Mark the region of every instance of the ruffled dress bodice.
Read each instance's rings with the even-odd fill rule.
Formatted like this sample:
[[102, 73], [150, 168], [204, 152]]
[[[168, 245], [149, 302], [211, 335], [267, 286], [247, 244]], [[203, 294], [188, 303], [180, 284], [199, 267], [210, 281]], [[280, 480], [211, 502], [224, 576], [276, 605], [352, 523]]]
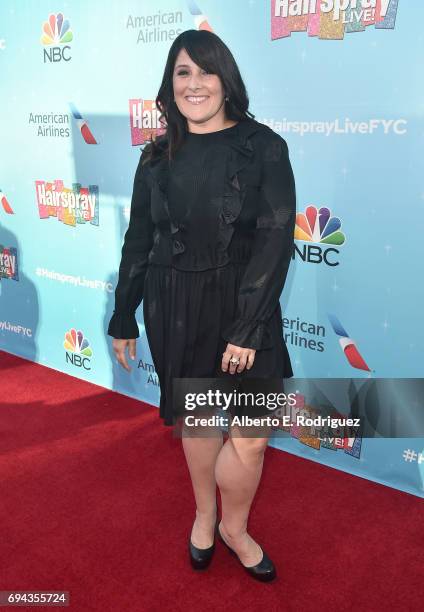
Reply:
[[245, 206], [242, 219], [238, 219], [241, 209], [242, 194], [236, 175], [252, 156], [249, 147], [241, 153], [238, 135], [238, 124], [228, 128], [203, 134], [188, 133], [185, 142], [170, 162], [162, 160], [151, 170], [154, 181], [152, 188], [152, 217], [156, 227], [154, 244], [149, 257], [149, 264], [171, 265], [177, 269], [187, 271], [199, 271], [221, 267], [232, 261], [247, 262], [251, 252], [252, 233], [255, 223], [255, 206]]

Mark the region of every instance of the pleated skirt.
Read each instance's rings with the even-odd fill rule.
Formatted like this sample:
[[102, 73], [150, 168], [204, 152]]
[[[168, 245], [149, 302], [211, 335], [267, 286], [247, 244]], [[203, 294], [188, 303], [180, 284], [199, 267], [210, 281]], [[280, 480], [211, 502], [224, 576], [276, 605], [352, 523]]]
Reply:
[[268, 322], [275, 342], [273, 347], [256, 351], [253, 367], [234, 374], [222, 371], [222, 359], [228, 342], [221, 336], [222, 329], [236, 319], [238, 290], [247, 264], [230, 263], [222, 267], [201, 271], [182, 271], [166, 265], [150, 264], [145, 277], [143, 303], [145, 330], [160, 388], [159, 416], [167, 426], [175, 425], [177, 420], [176, 407], [173, 396], [173, 378], [229, 378], [241, 381], [248, 378], [276, 379], [291, 378], [293, 373], [289, 355], [284, 339], [281, 308], [280, 303]]

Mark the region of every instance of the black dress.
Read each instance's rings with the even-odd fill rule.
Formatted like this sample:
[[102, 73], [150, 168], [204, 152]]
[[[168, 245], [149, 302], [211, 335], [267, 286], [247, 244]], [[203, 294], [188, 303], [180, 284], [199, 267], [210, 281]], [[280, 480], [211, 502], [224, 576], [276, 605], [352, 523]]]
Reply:
[[[280, 379], [293, 376], [289, 355], [284, 341], [280, 297], [293, 251], [296, 200], [294, 179], [285, 140], [266, 126], [253, 119], [246, 119], [229, 128], [205, 134], [188, 133], [184, 143], [171, 162], [161, 157], [143, 163], [148, 145], [143, 151], [135, 174], [129, 226], [125, 235], [115, 297], [115, 308], [107, 333], [116, 338], [132, 339], [139, 336], [135, 312], [142, 299], [145, 329], [161, 390], [159, 413], [165, 425], [175, 425], [176, 415], [173, 400], [173, 378], [251, 377]], [[252, 369], [234, 375], [221, 370], [222, 355], [228, 342], [237, 346], [257, 349]], [[166, 135], [156, 141], [166, 144]]]

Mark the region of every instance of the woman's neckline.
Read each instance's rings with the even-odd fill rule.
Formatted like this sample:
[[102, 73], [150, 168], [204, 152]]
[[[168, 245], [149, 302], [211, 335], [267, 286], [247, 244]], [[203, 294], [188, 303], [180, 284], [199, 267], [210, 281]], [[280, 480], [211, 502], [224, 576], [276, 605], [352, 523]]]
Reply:
[[227, 133], [231, 131], [236, 129], [240, 122], [240, 121], [235, 124], [229, 127], [209, 132], [199, 133], [191, 132], [187, 132], [187, 136], [191, 138], [202, 138], [211, 136], [223, 133]]

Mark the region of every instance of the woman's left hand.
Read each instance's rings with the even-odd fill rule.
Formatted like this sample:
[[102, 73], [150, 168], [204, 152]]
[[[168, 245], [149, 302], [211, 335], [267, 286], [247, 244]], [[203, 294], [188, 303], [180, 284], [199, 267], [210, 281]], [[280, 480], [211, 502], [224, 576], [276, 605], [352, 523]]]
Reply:
[[[225, 351], [223, 354], [222, 365], [222, 369], [224, 372], [229, 371], [230, 374], [241, 373], [246, 368], [248, 371], [253, 365], [255, 357], [256, 349], [244, 348], [228, 343]], [[238, 365], [230, 362], [231, 357], [241, 360]]]

